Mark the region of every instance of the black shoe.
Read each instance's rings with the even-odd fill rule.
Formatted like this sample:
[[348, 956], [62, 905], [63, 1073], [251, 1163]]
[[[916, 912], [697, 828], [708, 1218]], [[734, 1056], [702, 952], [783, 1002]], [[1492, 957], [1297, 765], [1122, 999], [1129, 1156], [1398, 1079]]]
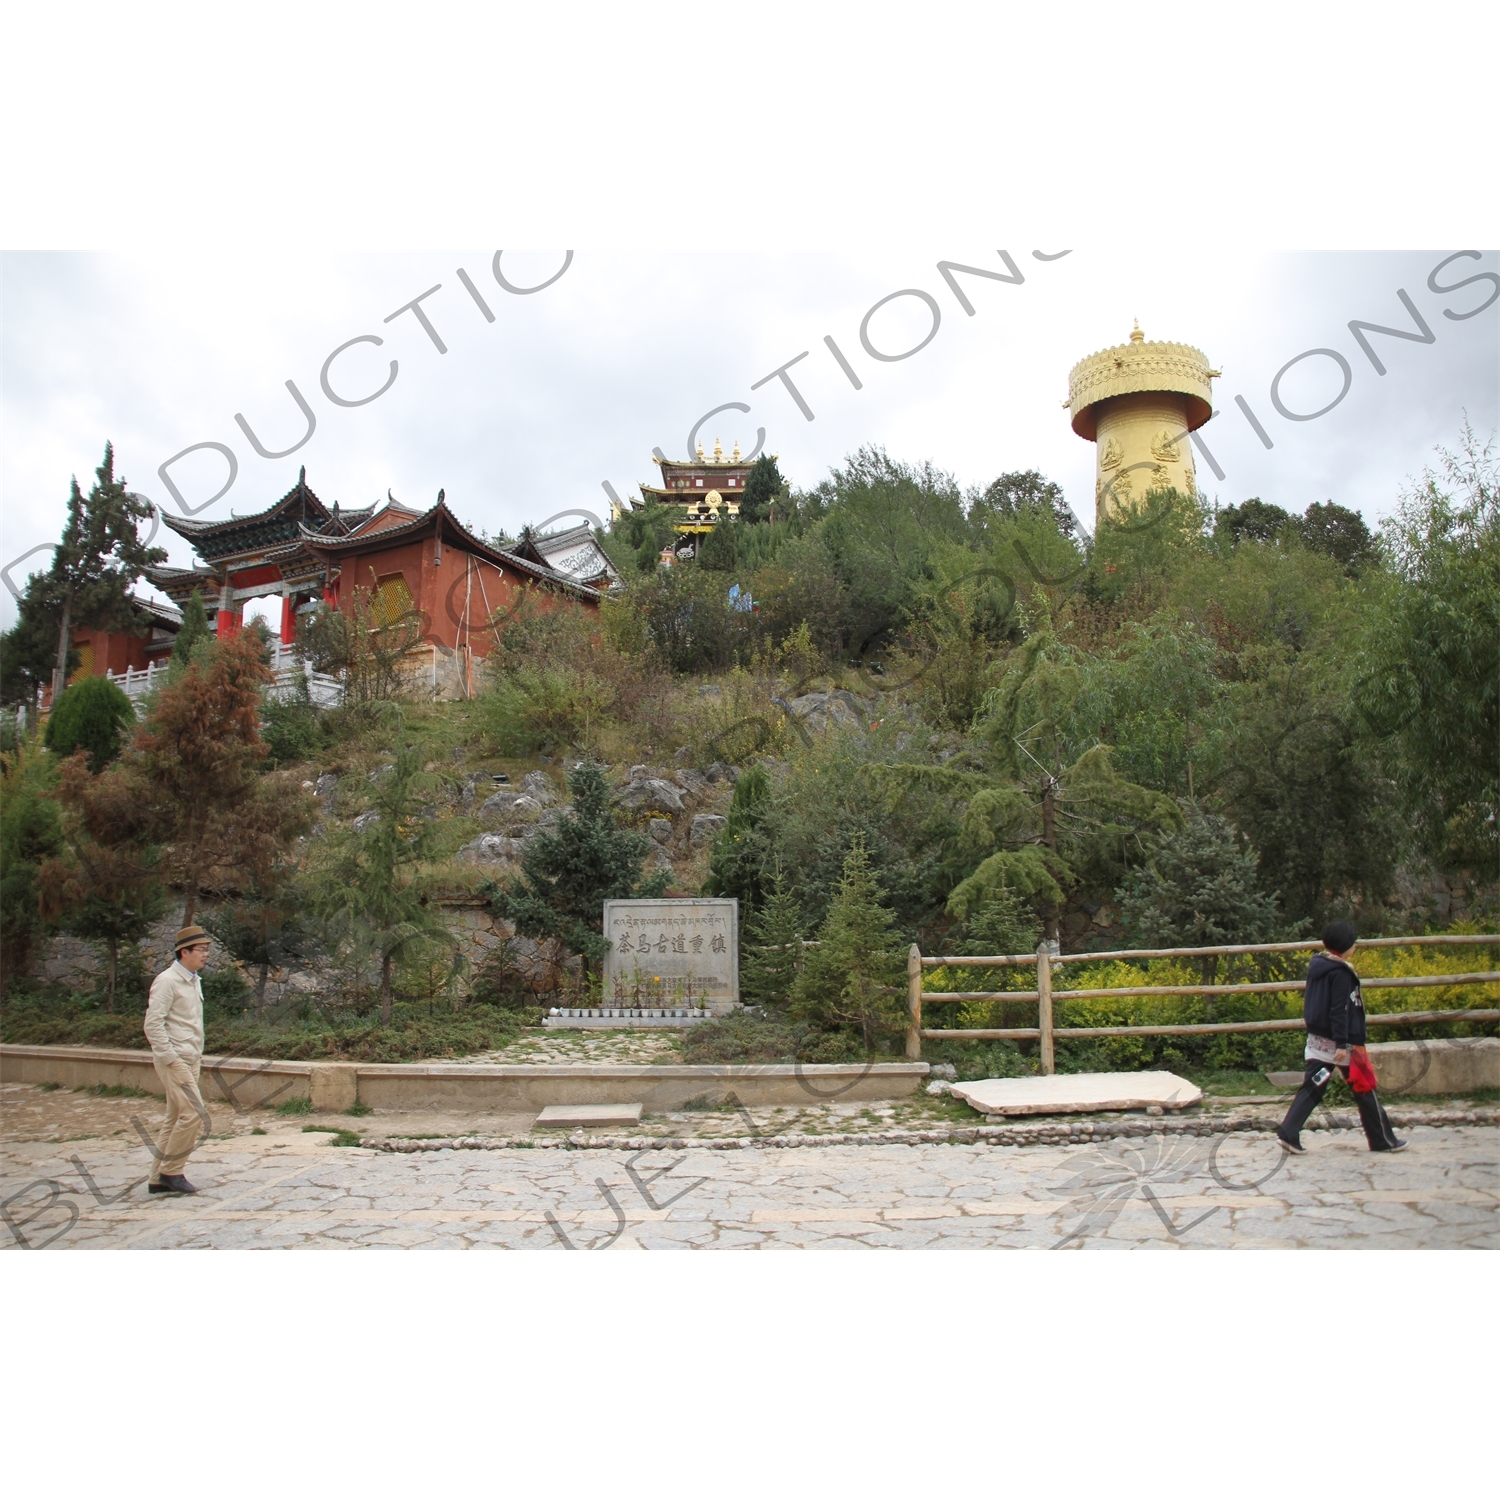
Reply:
[[1407, 1149], [1409, 1142], [1402, 1140], [1393, 1140], [1393, 1144], [1371, 1147], [1372, 1152], [1387, 1153], [1399, 1152]]
[[164, 1175], [159, 1182], [148, 1183], [148, 1193], [153, 1194], [163, 1193], [185, 1195], [195, 1194], [199, 1191], [184, 1176], [185, 1175]]
[[1290, 1154], [1297, 1155], [1306, 1154], [1306, 1148], [1297, 1141], [1293, 1141], [1283, 1136], [1278, 1132], [1276, 1138], [1283, 1149]]

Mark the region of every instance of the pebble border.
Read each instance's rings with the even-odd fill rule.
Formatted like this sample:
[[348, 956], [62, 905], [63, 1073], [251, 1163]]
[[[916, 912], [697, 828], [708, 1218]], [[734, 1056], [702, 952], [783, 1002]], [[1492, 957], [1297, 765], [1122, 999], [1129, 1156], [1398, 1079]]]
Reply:
[[[942, 1129], [839, 1134], [681, 1138], [644, 1137], [536, 1138], [531, 1136], [438, 1138], [423, 1140], [360, 1140], [361, 1147], [388, 1153], [415, 1153], [448, 1150], [678, 1150], [789, 1149], [825, 1147], [942, 1144], [981, 1144], [1003, 1146], [1070, 1144], [1162, 1134], [1206, 1136], [1249, 1131], [1266, 1134], [1276, 1127], [1266, 1116], [1234, 1115], [1219, 1117], [1138, 1119], [1027, 1126], [976, 1125]], [[1500, 1124], [1500, 1108], [1390, 1113], [1391, 1122], [1398, 1127]], [[1313, 1116], [1305, 1130], [1351, 1130], [1359, 1127], [1356, 1113], [1327, 1111]]]

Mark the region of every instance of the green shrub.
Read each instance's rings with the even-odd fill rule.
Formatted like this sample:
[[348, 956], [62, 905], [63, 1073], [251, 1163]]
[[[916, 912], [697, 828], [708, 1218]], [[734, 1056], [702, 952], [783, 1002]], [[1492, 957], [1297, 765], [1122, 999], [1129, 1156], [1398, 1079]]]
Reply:
[[539, 998], [526, 976], [516, 963], [513, 945], [508, 939], [491, 952], [474, 976], [469, 993], [469, 1002], [515, 1013], [519, 1021], [542, 1008]]
[[701, 1022], [687, 1029], [682, 1039], [681, 1050], [684, 1061], [692, 1065], [793, 1063], [807, 1029], [791, 1025], [781, 1019], [761, 1017], [741, 1011], [716, 1020]]
[[47, 720], [44, 736], [45, 746], [63, 759], [81, 748], [88, 752], [90, 771], [97, 773], [119, 756], [127, 727], [135, 724], [135, 713], [130, 699], [110, 678], [91, 675], [68, 687], [58, 699]]
[[261, 735], [269, 748], [268, 767], [284, 767], [308, 760], [325, 747], [327, 740], [319, 710], [305, 698], [287, 701], [267, 700], [262, 709]]
[[227, 964], [204, 972], [199, 976], [206, 1008], [214, 1005], [222, 1010], [240, 1011], [251, 1005], [255, 993], [237, 969]]
[[38, 871], [43, 862], [64, 848], [58, 805], [48, 794], [57, 780], [47, 758], [31, 744], [23, 744], [0, 760], [0, 987], [8, 987], [26, 970], [34, 944], [46, 931], [39, 912]]

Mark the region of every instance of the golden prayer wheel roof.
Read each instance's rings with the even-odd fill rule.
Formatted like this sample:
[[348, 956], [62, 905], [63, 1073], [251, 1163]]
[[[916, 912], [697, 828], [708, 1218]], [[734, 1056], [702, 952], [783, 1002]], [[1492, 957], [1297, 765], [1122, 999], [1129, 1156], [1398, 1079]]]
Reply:
[[1190, 431], [1204, 425], [1212, 414], [1211, 378], [1218, 375], [1201, 350], [1184, 344], [1145, 340], [1137, 324], [1128, 343], [1102, 350], [1079, 361], [1070, 371], [1068, 407], [1072, 410], [1071, 426], [1077, 435], [1093, 442], [1097, 437], [1097, 404], [1113, 397], [1144, 392], [1172, 392], [1187, 395], [1187, 424]]

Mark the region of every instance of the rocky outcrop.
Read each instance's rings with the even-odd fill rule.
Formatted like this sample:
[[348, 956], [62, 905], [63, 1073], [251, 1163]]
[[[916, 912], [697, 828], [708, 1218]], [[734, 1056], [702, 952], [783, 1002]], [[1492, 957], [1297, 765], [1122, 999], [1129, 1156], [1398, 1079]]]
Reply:
[[831, 728], [843, 730], [861, 730], [871, 716], [871, 706], [846, 689], [839, 689], [830, 692], [810, 693], [791, 700], [786, 706], [789, 712], [809, 729], [820, 732]]
[[632, 780], [616, 795], [616, 803], [628, 811], [673, 815], [685, 811], [681, 789], [670, 782], [659, 778], [644, 776]]
[[727, 824], [727, 817], [714, 814], [697, 814], [692, 818], [689, 834], [689, 842], [695, 848], [699, 848], [715, 839]]

